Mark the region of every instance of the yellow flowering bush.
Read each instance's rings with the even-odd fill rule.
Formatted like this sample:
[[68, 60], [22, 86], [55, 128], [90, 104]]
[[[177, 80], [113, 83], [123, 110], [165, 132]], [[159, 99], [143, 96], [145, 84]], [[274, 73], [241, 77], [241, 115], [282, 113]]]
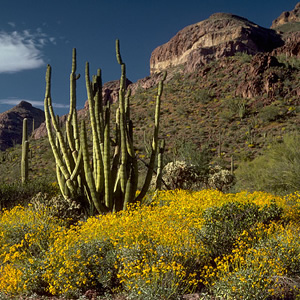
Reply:
[[[99, 294], [112, 293], [124, 293], [128, 299], [178, 299], [181, 295], [195, 291], [229, 299], [263, 299], [270, 297], [297, 295], [299, 284], [296, 279], [300, 272], [300, 249], [299, 228], [300, 197], [298, 193], [282, 197], [260, 192], [248, 193], [227, 194], [214, 190], [206, 190], [194, 192], [186, 190], [157, 192], [150, 205], [135, 204], [125, 211], [91, 217], [74, 225], [68, 226], [42, 210], [35, 211], [33, 207], [23, 208], [18, 206], [9, 211], [3, 211], [0, 216], [0, 295], [20, 295], [36, 293], [76, 298], [90, 290], [96, 290]], [[223, 226], [226, 226], [227, 236], [221, 236]]]
[[103, 237], [99, 231], [99, 226], [95, 223], [88, 222], [86, 223], [80, 223], [76, 226], [71, 226], [71, 228], [57, 233], [55, 239], [50, 247], [46, 258], [44, 262], [46, 270], [43, 275], [43, 279], [48, 283], [47, 292], [53, 295], [62, 295], [70, 297], [76, 297], [90, 289], [96, 290], [102, 293], [110, 291], [117, 283], [116, 270], [115, 266], [116, 258], [113, 245], [110, 239]]
[[[298, 275], [300, 271], [300, 242], [299, 238], [300, 230], [299, 226], [292, 224], [285, 227], [274, 223], [270, 225], [261, 225], [252, 230], [250, 234], [245, 231], [231, 254], [215, 259], [216, 268], [207, 267], [206, 276], [210, 281], [212, 293], [219, 297], [227, 297], [230, 299], [264, 299], [271, 297], [274, 299], [293, 299], [300, 293], [300, 281]], [[253, 241], [253, 232], [257, 240]]]
[[52, 242], [51, 237], [55, 232], [60, 230], [60, 221], [47, 215], [46, 210], [36, 211], [30, 207], [26, 209], [20, 206], [17, 206], [10, 210], [4, 210], [0, 216], [0, 292], [11, 295], [43, 292], [43, 289], [46, 283], [42, 279], [42, 274], [44, 270], [43, 261], [49, 246]]

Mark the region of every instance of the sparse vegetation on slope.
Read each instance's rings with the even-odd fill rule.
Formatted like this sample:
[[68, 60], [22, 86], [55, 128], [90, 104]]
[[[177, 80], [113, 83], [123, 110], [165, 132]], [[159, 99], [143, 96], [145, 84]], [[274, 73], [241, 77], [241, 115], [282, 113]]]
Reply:
[[[299, 131], [300, 125], [300, 100], [297, 94], [300, 88], [300, 63], [296, 58], [278, 57], [279, 65], [269, 67], [256, 76], [254, 71], [258, 68], [254, 57], [246, 54], [239, 54], [233, 57], [225, 58], [200, 68], [197, 73], [187, 74], [182, 73], [180, 69], [169, 71], [173, 78], [166, 82], [161, 107], [161, 137], [166, 139], [165, 162], [175, 160], [178, 153], [178, 144], [189, 143], [193, 145], [195, 153], [205, 151], [209, 154], [211, 163], [217, 163], [229, 169], [231, 156], [233, 156], [235, 168], [239, 167], [240, 162], [252, 160], [273, 143], [282, 140], [285, 134]], [[139, 158], [143, 160], [148, 155], [147, 146], [151, 143], [150, 138], [153, 128], [154, 104], [156, 92], [155, 88], [144, 90], [139, 88], [131, 100], [134, 139]], [[53, 157], [47, 139], [43, 138], [39, 140], [30, 140], [29, 167], [29, 180], [44, 177], [52, 182], [56, 181]], [[17, 146], [1, 153], [0, 174], [1, 182], [11, 182], [19, 177], [21, 147]], [[270, 91], [260, 89], [267, 83], [270, 76], [276, 77], [276, 82], [268, 86]], [[252, 91], [253, 97], [244, 98], [242, 94], [244, 89]], [[117, 105], [112, 104], [112, 115]], [[145, 170], [141, 162], [140, 168]], [[243, 88], [242, 83], [248, 85]], [[259, 79], [258, 85], [254, 82]]]

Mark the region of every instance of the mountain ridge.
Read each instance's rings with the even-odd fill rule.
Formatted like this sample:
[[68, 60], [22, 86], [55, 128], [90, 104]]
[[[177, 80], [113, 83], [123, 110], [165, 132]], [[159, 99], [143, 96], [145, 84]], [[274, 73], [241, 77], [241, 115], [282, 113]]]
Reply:
[[[168, 75], [166, 83], [179, 73], [186, 74], [198, 74], [195, 76], [205, 76], [210, 70], [209, 64], [215, 60], [219, 60], [223, 64], [227, 64], [221, 59], [240, 53], [243, 55], [245, 53], [251, 54], [253, 58], [252, 69], [247, 70], [248, 74], [241, 81], [239, 86], [235, 87], [235, 96], [239, 96], [243, 98], [260, 97], [263, 93], [271, 95], [270, 90], [277, 88], [282, 88], [281, 82], [281, 77], [271, 72], [265, 78], [260, 75], [267, 74], [266, 69], [274, 66], [281, 67], [274, 56], [281, 55], [298, 58], [300, 57], [300, 32], [289, 33], [284, 35], [279, 32], [272, 29], [263, 28], [245, 18], [231, 14], [225, 13], [215, 13], [207, 19], [185, 27], [165, 44], [158, 47], [152, 52], [150, 63], [152, 70], [150, 76], [141, 79], [134, 83], [128, 81], [127, 84], [134, 94], [138, 92], [142, 89], [150, 89], [156, 85], [160, 78], [160, 72], [166, 69], [159, 69], [155, 71], [154, 63], [156, 54], [158, 61], [163, 61], [163, 56], [157, 54], [157, 49], [162, 47], [169, 53], [170, 57], [182, 54], [184, 49], [192, 50], [185, 58], [189, 58], [181, 64], [173, 64], [167, 65]], [[194, 31], [199, 24], [208, 24], [209, 30], [209, 36], [212, 37], [212, 29], [217, 28], [218, 32], [214, 35], [220, 37], [224, 32], [224, 25], [235, 28], [228, 36], [234, 37], [231, 40], [227, 39], [216, 46], [213, 42], [213, 37], [208, 43], [206, 48], [197, 47], [198, 37], [202, 35]], [[251, 37], [252, 30], [263, 30], [263, 32], [268, 32], [268, 37], [275, 37], [274, 45], [279, 47], [270, 47], [269, 49], [259, 48], [257, 44], [257, 40], [250, 39], [246, 42], [249, 36]], [[117, 80], [103, 84], [103, 99], [112, 103], [117, 101], [118, 95], [119, 81]], [[34, 138], [38, 139], [46, 135], [46, 129], [43, 122], [40, 127], [34, 133]], [[0, 149], [2, 150], [12, 146], [16, 142], [18, 143], [21, 139], [13, 137], [14, 142], [7, 143], [7, 146], [1, 148], [1, 140], [0, 143]], [[78, 110], [78, 114], [84, 117], [87, 115], [87, 102], [84, 108]], [[3, 128], [10, 126], [9, 123], [3, 123], [5, 118], [1, 118], [0, 125]], [[300, 94], [298, 86], [293, 92], [296, 96]], [[203, 33], [202, 37], [205, 36], [207, 30], [202, 28]], [[62, 122], [66, 121], [66, 116], [61, 117]], [[181, 43], [178, 39], [178, 33], [182, 38]], [[186, 30], [189, 34], [184, 37], [183, 34]], [[169, 43], [175, 39], [175, 44]], [[171, 47], [168, 51], [166, 49], [168, 45]], [[180, 48], [177, 43], [184, 45]], [[294, 9], [298, 9], [299, 2]], [[174, 59], [180, 62], [180, 58]], [[231, 69], [230, 64], [226, 68]], [[209, 89], [214, 89], [213, 85]], [[187, 37], [191, 38], [189, 42]], [[254, 64], [258, 64], [257, 68]], [[258, 57], [255, 56], [261, 53]]]

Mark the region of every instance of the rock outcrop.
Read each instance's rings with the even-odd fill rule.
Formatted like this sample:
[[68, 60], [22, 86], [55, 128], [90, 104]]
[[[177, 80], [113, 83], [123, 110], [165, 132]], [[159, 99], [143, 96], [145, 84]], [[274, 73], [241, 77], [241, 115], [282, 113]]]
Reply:
[[238, 52], [245, 52], [249, 54], [255, 54], [259, 52], [269, 52], [278, 47], [283, 45], [284, 43], [280, 35], [273, 30], [261, 27], [251, 22], [244, 18], [235, 15], [224, 13], [217, 13], [212, 15], [209, 19], [203, 21], [186, 27], [177, 33], [170, 41], [163, 45], [156, 48], [152, 53], [150, 61], [150, 72], [151, 74], [160, 72], [165, 69], [180, 65], [185, 65], [185, 71], [189, 72], [196, 70], [198, 65], [202, 65], [212, 60], [227, 56], [231, 56]]
[[273, 21], [272, 24], [271, 28], [274, 29], [280, 29], [280, 27], [286, 24], [291, 23], [295, 23], [300, 22], [300, 2], [298, 2], [295, 7], [292, 11], [287, 11], [283, 12], [280, 16]]
[[295, 57], [300, 58], [300, 31], [296, 32], [295, 32], [283, 35], [284, 41], [285, 39], [285, 44], [281, 47], [277, 48], [272, 51], [272, 55], [278, 55], [283, 54], [288, 57]]
[[21, 101], [18, 105], [7, 111], [0, 114], [0, 150], [3, 151], [8, 148], [12, 147], [16, 144], [20, 144], [22, 140], [22, 133], [23, 119], [26, 118], [28, 119], [28, 133], [31, 134], [33, 127], [33, 119], [35, 128], [39, 127], [44, 120], [45, 120], [43, 111], [39, 109], [34, 107], [29, 103], [25, 101]]

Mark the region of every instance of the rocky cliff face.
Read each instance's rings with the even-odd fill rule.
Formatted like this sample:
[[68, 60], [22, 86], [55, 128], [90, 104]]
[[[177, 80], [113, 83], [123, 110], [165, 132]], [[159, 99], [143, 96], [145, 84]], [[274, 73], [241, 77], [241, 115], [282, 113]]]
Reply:
[[296, 4], [295, 8], [291, 11], [287, 11], [283, 12], [280, 16], [273, 21], [272, 24], [271, 28], [276, 29], [282, 26], [283, 25], [290, 23], [295, 23], [300, 22], [300, 2]]
[[22, 140], [22, 133], [23, 119], [26, 118], [28, 119], [28, 133], [31, 134], [33, 127], [33, 119], [35, 128], [39, 127], [44, 120], [44, 112], [41, 110], [32, 106], [31, 104], [25, 101], [21, 101], [18, 105], [7, 111], [0, 114], [0, 149], [1, 151], [5, 150], [10, 147], [14, 146], [14, 144], [20, 144]]
[[152, 53], [150, 61], [150, 74], [157, 73], [168, 68], [180, 65], [185, 65], [185, 70], [189, 72], [195, 70], [198, 65], [202, 65], [212, 60], [222, 57], [234, 55], [237, 52], [245, 52], [249, 54], [255, 54], [259, 52], [269, 52], [278, 47], [283, 45], [284, 43], [280, 35], [273, 30], [260, 27], [244, 18], [230, 14], [222, 13], [217, 13], [212, 15], [209, 19], [203, 21], [186, 27], [177, 33], [170, 41], [163, 45], [156, 48]]

